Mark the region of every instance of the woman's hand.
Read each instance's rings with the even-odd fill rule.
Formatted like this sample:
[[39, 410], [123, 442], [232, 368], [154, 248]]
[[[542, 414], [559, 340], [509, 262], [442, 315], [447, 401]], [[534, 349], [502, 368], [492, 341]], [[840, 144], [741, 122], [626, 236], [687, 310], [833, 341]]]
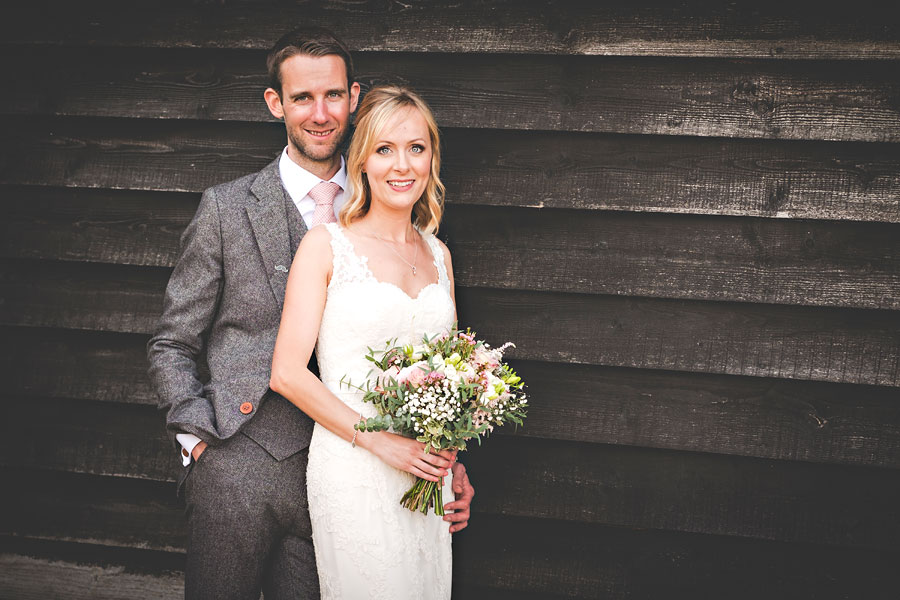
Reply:
[[448, 474], [454, 460], [456, 452], [448, 450], [425, 453], [425, 444], [397, 434], [386, 432], [359, 435], [366, 440], [360, 440], [356, 443], [374, 454], [383, 461], [393, 467], [412, 474], [428, 481], [437, 481]]

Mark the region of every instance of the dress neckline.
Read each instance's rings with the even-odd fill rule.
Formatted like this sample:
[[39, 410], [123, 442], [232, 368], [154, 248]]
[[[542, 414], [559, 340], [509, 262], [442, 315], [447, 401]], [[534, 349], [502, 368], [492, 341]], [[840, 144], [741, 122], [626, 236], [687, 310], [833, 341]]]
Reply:
[[415, 296], [411, 295], [398, 285], [392, 282], [378, 279], [370, 269], [368, 263], [369, 256], [360, 254], [353, 243], [346, 234], [346, 229], [342, 227], [337, 223], [329, 224], [329, 229], [333, 228], [332, 232], [337, 231], [344, 241], [349, 246], [349, 250], [365, 271], [366, 277], [380, 285], [388, 286], [397, 290], [409, 299], [415, 301], [422, 297], [423, 293], [433, 286], [439, 286], [441, 282], [441, 272], [440, 267], [434, 246], [425, 236], [421, 231], [414, 227], [414, 228], [428, 248], [432, 255], [432, 259], [431, 263], [435, 270], [437, 277], [437, 281], [429, 283], [419, 289]]

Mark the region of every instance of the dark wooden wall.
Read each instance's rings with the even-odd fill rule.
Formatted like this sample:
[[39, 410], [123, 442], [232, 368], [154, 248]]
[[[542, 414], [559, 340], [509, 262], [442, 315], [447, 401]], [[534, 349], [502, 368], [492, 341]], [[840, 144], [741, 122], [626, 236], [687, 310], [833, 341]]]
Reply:
[[454, 253], [461, 319], [491, 341], [517, 341], [517, 367], [530, 384], [533, 406], [525, 429], [503, 432], [465, 459], [478, 489], [471, 527], [455, 539], [456, 598], [894, 598], [900, 551], [900, 24], [881, 7], [858, 2], [840, 9], [775, 2], [616, 3], [484, 2], [361, 1], [351, 2], [266, 2], [24, 3], [2, 23], [0, 314], [3, 350], [2, 509], [0, 513], [0, 598], [175, 598], [180, 592], [185, 527], [172, 482], [177, 466], [146, 378], [144, 346], [157, 316], [180, 236], [206, 186], [258, 170], [284, 146], [283, 126], [271, 120], [262, 103], [265, 48], [298, 21], [332, 26], [357, 52], [361, 82], [408, 81], [430, 101], [444, 132], [449, 206], [442, 234]]

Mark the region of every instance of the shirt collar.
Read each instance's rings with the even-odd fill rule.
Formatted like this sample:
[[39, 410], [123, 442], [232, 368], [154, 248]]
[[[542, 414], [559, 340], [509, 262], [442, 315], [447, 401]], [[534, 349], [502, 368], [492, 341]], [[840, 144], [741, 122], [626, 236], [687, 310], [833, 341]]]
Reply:
[[[308, 195], [309, 191], [324, 180], [311, 173], [296, 163], [288, 155], [286, 146], [279, 161], [280, 175], [285, 188], [293, 201], [298, 202]], [[345, 191], [347, 175], [344, 159], [341, 155], [341, 166], [332, 178], [327, 181], [336, 183]]]

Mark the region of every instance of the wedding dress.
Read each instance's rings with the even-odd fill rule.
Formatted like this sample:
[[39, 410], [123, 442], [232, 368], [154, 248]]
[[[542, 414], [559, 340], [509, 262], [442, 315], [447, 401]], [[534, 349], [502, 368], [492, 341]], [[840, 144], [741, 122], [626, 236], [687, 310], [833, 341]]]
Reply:
[[[402, 495], [415, 482], [415, 476], [391, 467], [363, 448], [354, 446], [317, 424], [311, 440], [307, 478], [309, 506], [322, 599], [449, 599], [451, 590], [451, 542], [448, 523], [432, 513], [413, 512], [399, 505]], [[414, 299], [394, 284], [377, 281], [367, 266], [367, 258], [356, 254], [351, 242], [335, 222], [326, 226], [331, 235], [333, 270], [316, 347], [321, 379], [344, 403], [367, 418], [378, 414], [372, 404], [362, 402], [362, 393], [339, 383], [348, 377], [356, 386], [364, 383], [373, 364], [364, 358], [369, 348], [381, 349], [389, 339], [401, 344], [421, 342], [423, 335], [433, 336], [451, 329], [454, 311], [443, 253], [434, 235], [423, 235], [432, 253], [437, 282], [424, 287]], [[444, 501], [453, 500], [449, 475], [444, 482]]]

